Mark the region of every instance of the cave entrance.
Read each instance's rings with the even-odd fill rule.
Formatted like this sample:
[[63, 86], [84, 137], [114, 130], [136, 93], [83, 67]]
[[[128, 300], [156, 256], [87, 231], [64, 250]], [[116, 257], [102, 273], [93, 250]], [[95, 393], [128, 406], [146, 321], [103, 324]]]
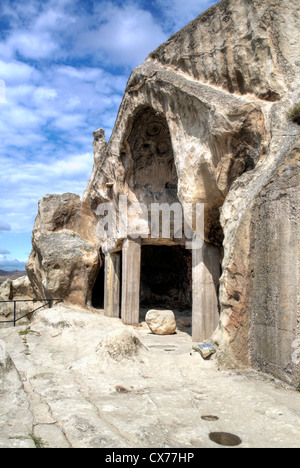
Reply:
[[172, 310], [176, 317], [178, 328], [191, 333], [192, 317], [192, 253], [182, 245], [166, 246], [143, 245], [141, 249], [141, 265], [140, 288], [140, 320], [144, 320], [146, 314], [148, 310], [153, 309], [163, 310], [164, 309]]
[[[181, 212], [183, 208], [178, 197], [178, 175], [170, 131], [165, 115], [155, 111], [150, 107], [140, 107], [130, 119], [120, 150], [120, 159], [122, 163], [124, 180], [128, 186], [128, 202], [142, 204], [145, 209], [140, 211], [148, 213], [148, 222], [138, 217], [138, 210], [132, 212], [126, 219], [127, 225], [126, 235], [118, 247], [123, 253], [113, 252], [106, 255], [105, 280], [105, 314], [110, 317], [120, 317], [125, 325], [138, 325], [147, 310], [155, 308], [172, 309], [179, 323], [181, 313], [187, 321], [191, 316], [192, 340], [198, 342], [208, 339], [217, 327], [219, 319], [218, 294], [217, 289], [220, 276], [220, 250], [214, 246], [216, 230], [214, 226], [208, 236], [209, 243], [205, 243], [203, 249], [197, 247], [191, 251], [185, 250], [186, 240], [180, 230], [184, 218], [179, 216], [177, 211], [178, 205]], [[162, 228], [167, 216], [160, 215], [152, 222], [152, 205], [170, 208], [174, 206], [173, 227], [167, 231]], [[143, 228], [145, 223], [152, 228], [144, 235], [136, 228], [140, 223]], [[215, 219], [214, 215], [210, 212], [209, 217]], [[149, 223], [149, 212], [151, 216], [151, 223]]]
[[102, 265], [100, 268], [93, 287], [92, 294], [92, 307], [96, 309], [104, 309], [105, 305], [104, 303], [105, 291], [105, 260], [103, 260]]
[[[122, 250], [122, 285], [121, 318], [126, 325], [137, 325], [147, 310], [155, 308], [172, 309], [177, 320], [182, 313], [187, 326], [188, 319], [192, 314], [192, 341], [200, 342], [211, 337], [218, 325], [219, 319], [219, 309], [218, 292], [221, 269], [219, 248], [211, 244], [205, 242], [202, 248], [193, 248], [191, 252], [180, 246], [176, 245], [168, 246], [143, 244], [141, 239], [128, 238], [123, 241]], [[117, 284], [120, 277], [120, 264], [115, 264], [117, 256], [114, 254], [109, 257], [113, 266], [110, 270], [114, 273], [107, 275], [107, 285], [116, 285], [110, 296], [117, 299], [109, 301], [112, 310], [119, 310], [119, 288]], [[107, 307], [107, 316], [109, 313], [109, 307]], [[111, 282], [114, 276], [116, 281]]]

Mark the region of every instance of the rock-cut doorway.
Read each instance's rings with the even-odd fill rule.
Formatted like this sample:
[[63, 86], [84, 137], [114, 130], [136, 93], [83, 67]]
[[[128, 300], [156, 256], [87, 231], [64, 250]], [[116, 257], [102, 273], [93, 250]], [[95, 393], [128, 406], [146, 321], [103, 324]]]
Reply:
[[181, 245], [142, 245], [141, 250], [140, 298], [140, 320], [143, 321], [148, 310], [153, 309], [164, 310], [162, 309], [172, 310], [176, 318], [178, 328], [191, 334], [192, 318], [192, 256], [191, 252]]

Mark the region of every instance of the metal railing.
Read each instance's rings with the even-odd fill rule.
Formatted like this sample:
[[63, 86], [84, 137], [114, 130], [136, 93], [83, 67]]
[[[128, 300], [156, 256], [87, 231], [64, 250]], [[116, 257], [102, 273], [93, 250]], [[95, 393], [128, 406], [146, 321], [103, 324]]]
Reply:
[[[32, 315], [39, 310], [47, 306], [50, 308], [54, 305], [55, 305], [64, 301], [61, 299], [33, 299], [31, 300], [22, 300], [0, 301], [0, 304], [4, 303], [13, 304], [13, 320], [10, 320], [0, 321], [0, 324], [7, 323], [13, 323], [15, 328], [17, 322], [30, 315]], [[36, 303], [46, 302], [46, 304], [39, 307], [22, 316], [17, 318], [17, 304], [19, 303], [23, 303], [26, 302], [33, 302], [31, 303], [38, 302]]]

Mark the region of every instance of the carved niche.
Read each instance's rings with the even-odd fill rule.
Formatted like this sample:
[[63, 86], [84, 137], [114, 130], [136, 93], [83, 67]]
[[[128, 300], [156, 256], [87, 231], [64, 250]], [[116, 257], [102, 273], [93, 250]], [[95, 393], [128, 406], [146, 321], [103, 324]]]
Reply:
[[150, 107], [139, 111], [134, 120], [131, 132], [127, 140], [129, 145], [132, 159], [132, 163], [133, 185], [135, 189], [141, 188], [154, 198], [158, 195], [159, 199], [161, 194], [168, 192], [168, 199], [173, 191], [173, 198], [177, 198], [177, 191], [178, 179], [175, 165], [171, 139], [167, 122], [164, 116], [156, 113]]

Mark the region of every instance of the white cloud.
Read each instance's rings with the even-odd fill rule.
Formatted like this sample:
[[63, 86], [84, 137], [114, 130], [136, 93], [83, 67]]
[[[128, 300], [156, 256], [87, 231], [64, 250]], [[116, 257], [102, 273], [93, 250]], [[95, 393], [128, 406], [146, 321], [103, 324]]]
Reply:
[[109, 137], [126, 84], [128, 77], [124, 75], [114, 75], [100, 68], [87, 66], [78, 68], [68, 66], [52, 65], [41, 72], [32, 67], [23, 67], [19, 62], [10, 64], [0, 61], [0, 68], [6, 71], [6, 78], [13, 74], [14, 68], [18, 71], [19, 66], [25, 79], [8, 82], [6, 89], [6, 103], [1, 105], [0, 124], [0, 151], [4, 154], [14, 153], [20, 149], [39, 155], [41, 152], [45, 154], [75, 154], [82, 149], [83, 152], [92, 148], [92, 133], [96, 128], [104, 127]]
[[2, 112], [3, 117], [8, 116], [7, 122], [9, 125], [13, 125], [16, 130], [27, 130], [33, 128], [37, 128], [39, 123], [39, 119], [34, 110], [24, 106], [19, 106], [17, 105], [11, 108], [7, 106], [3, 106], [3, 114]]
[[103, 70], [99, 68], [91, 68], [87, 67], [77, 68], [70, 66], [61, 66], [57, 68], [57, 72], [67, 77], [76, 79], [80, 81], [87, 82], [94, 82], [102, 77], [103, 77]]
[[121, 7], [109, 2], [104, 9], [102, 6], [98, 8], [98, 12], [99, 26], [87, 32], [83, 32], [78, 38], [75, 51], [80, 55], [87, 54], [93, 54], [118, 66], [123, 65], [134, 67], [144, 61], [148, 54], [167, 38], [161, 27], [154, 19], [150, 12], [137, 7], [132, 4], [126, 4]]
[[50, 56], [59, 49], [59, 45], [51, 38], [50, 34], [35, 31], [31, 32], [17, 32], [12, 35], [7, 42], [7, 47], [12, 50], [18, 53], [25, 58], [34, 59], [34, 60], [43, 59]]
[[0, 104], [2, 104], [6, 102], [6, 86], [4, 80], [0, 79]]
[[83, 2], [77, 2], [75, 7], [74, 2], [63, 0], [49, 0], [45, 3], [32, 0], [28, 0], [26, 7], [19, 1], [12, 7], [7, 0], [3, 0], [2, 11], [10, 18], [11, 32], [4, 42], [0, 43], [0, 53], [3, 52], [2, 57], [8, 59], [18, 54], [24, 59], [38, 60], [43, 59], [49, 60], [89, 56], [94, 63], [100, 63], [104, 60], [110, 65], [134, 67], [140, 64], [152, 50], [167, 39], [167, 35], [163, 30], [161, 24], [155, 20], [152, 13], [144, 7], [139, 7], [139, 0], [125, 2], [121, 3], [112, 1], [97, 1], [91, 2], [89, 10]]
[[0, 255], [0, 268], [1, 270], [10, 271], [15, 270], [24, 271], [25, 269], [25, 262], [22, 262], [17, 259], [13, 258], [9, 258], [4, 255]]
[[79, 114], [71, 113], [73, 114], [59, 116], [55, 121], [54, 124], [54, 128], [60, 130], [68, 132], [70, 132], [70, 130], [75, 128], [79, 128], [83, 126], [85, 121], [85, 117], [83, 114]]
[[0, 57], [5, 60], [13, 60], [14, 58], [14, 51], [9, 48], [5, 42], [0, 43]]
[[6, 249], [0, 248], [0, 255], [6, 255], [11, 253]]
[[9, 231], [11, 230], [11, 226], [5, 222], [1, 220], [0, 221], [0, 231]]
[[39, 107], [46, 103], [49, 104], [50, 101], [54, 101], [58, 96], [58, 90], [41, 86], [36, 88], [35, 88], [32, 94], [32, 98], [36, 106]]
[[[48, 9], [43, 11], [37, 18], [33, 26], [33, 30], [42, 32], [46, 30], [55, 32], [60, 31], [65, 29], [67, 25], [71, 25], [76, 22], [76, 18], [72, 15], [64, 12], [65, 7], [71, 2], [63, 2], [50, 2]], [[53, 4], [51, 7], [51, 3]]]
[[52, 193], [56, 193], [61, 194], [67, 192], [79, 193], [81, 196], [84, 191], [92, 171], [93, 161], [93, 153], [83, 153], [50, 160], [46, 158], [32, 162], [23, 157], [16, 158], [0, 157], [0, 163], [1, 167], [5, 167], [5, 173], [0, 174], [0, 181], [2, 196], [1, 209], [1, 215], [7, 222], [0, 222], [0, 231], [8, 230], [10, 226], [13, 232], [30, 232], [33, 226], [34, 220], [37, 214], [38, 201], [47, 194]]
[[52, 0], [47, 0], [45, 3], [38, 0], [28, 0], [26, 4], [16, 1], [2, 0], [1, 10], [2, 16], [8, 19], [11, 30], [9, 35], [4, 42], [0, 43], [0, 50], [2, 58], [11, 58], [17, 54], [21, 55], [25, 59], [31, 59], [35, 60], [44, 59], [53, 59], [53, 53], [61, 53], [60, 33], [66, 30], [67, 27], [73, 24], [76, 20], [69, 11], [72, 0], [60, 0], [56, 1]]
[[33, 67], [25, 63], [16, 60], [10, 61], [6, 61], [0, 60], [0, 78], [4, 80], [6, 84], [6, 86], [26, 83], [34, 80], [37, 76], [37, 70]]
[[23, 24], [28, 24], [28, 20], [35, 17], [38, 13], [39, 5], [40, 2], [37, 0], [28, 0], [26, 3], [26, 8], [24, 8], [24, 3], [19, 2], [17, 1], [13, 1], [3, 0], [1, 4], [1, 8], [3, 16], [8, 17], [13, 21], [15, 25], [19, 27]]
[[[0, 216], [5, 222], [0, 222], [0, 231], [11, 229], [13, 233], [30, 232], [37, 214], [38, 200], [48, 193], [58, 193], [71, 192], [82, 194], [85, 189], [92, 170], [93, 162], [92, 147], [93, 139], [92, 132], [99, 127], [105, 128], [108, 137], [112, 129], [128, 77], [127, 74], [114, 74], [97, 66], [74, 66], [41, 61], [50, 57], [54, 52], [58, 55], [72, 52], [71, 41], [68, 49], [64, 51], [64, 27], [71, 35], [70, 25], [74, 24], [74, 35], [81, 31], [87, 19], [77, 17], [77, 24], [73, 13], [66, 13], [62, 8], [68, 3], [74, 6], [72, 2], [57, 0], [50, 0], [44, 4], [29, 0], [28, 10], [17, 1], [15, 10], [4, 0], [0, 8], [10, 15], [12, 29], [4, 41], [0, 42], [0, 47], [10, 51], [0, 59], [0, 78], [6, 82], [6, 102], [0, 105], [0, 166], [2, 170], [0, 176], [1, 197]], [[39, 61], [27, 63], [25, 59], [30, 57]], [[60, 33], [62, 42], [57, 41]], [[57, 10], [53, 9], [56, 2]]]
[[177, 31], [194, 19], [204, 11], [217, 2], [216, 0], [155, 0], [155, 2], [160, 9], [162, 14], [165, 19], [164, 27], [171, 33]]

